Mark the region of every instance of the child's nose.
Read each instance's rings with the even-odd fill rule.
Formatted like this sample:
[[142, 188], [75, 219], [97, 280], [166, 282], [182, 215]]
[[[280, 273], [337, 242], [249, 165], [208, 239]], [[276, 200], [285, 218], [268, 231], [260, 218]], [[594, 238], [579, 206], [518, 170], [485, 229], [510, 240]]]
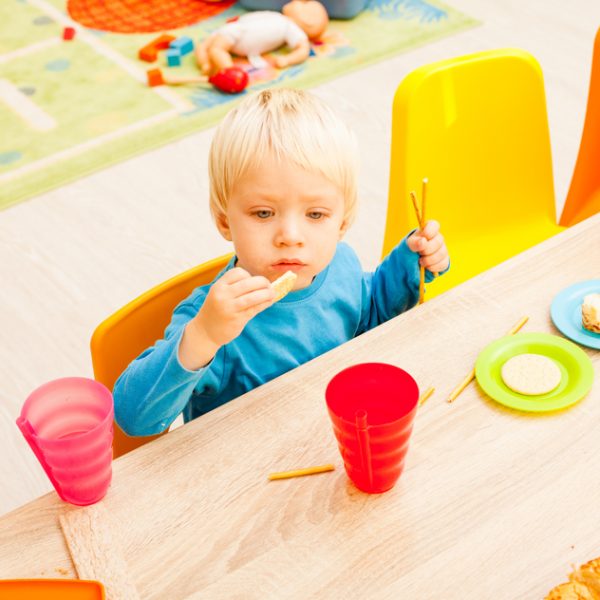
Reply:
[[303, 243], [303, 237], [300, 225], [296, 219], [290, 218], [281, 221], [280, 225], [277, 231], [275, 243], [279, 246], [283, 245], [286, 246], [299, 245]]

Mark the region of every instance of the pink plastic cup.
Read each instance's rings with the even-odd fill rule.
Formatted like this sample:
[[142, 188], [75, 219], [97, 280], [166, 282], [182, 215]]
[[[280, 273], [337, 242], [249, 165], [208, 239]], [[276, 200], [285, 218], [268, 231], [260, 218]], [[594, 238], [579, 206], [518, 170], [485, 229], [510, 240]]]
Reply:
[[415, 380], [405, 371], [392, 365], [381, 363], [364, 363], [347, 368], [333, 377], [326, 389], [326, 401], [333, 428], [348, 476], [360, 490], [370, 493], [382, 493], [392, 488], [402, 473], [418, 403], [419, 391]]
[[17, 421], [17, 425], [40, 462], [58, 494], [63, 500], [76, 505], [88, 505], [100, 501], [105, 495], [112, 479], [113, 401], [111, 392], [101, 383], [83, 377], [69, 377], [48, 382], [32, 392], [25, 402]]

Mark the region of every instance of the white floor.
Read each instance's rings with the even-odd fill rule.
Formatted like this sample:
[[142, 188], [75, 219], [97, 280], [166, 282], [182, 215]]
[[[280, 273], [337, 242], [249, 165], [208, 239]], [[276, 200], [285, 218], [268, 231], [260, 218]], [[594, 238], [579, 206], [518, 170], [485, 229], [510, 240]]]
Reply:
[[[206, 162], [212, 129], [196, 134], [0, 212], [0, 490], [0, 515], [50, 490], [50, 485], [14, 423], [23, 401], [34, 388], [51, 379], [72, 375], [92, 376], [88, 345], [93, 328], [107, 315], [149, 287], [189, 267], [230, 250], [211, 224], [207, 204]], [[396, 86], [409, 71], [428, 62], [477, 51], [512, 46], [528, 50], [540, 61], [545, 77], [555, 173], [557, 210], [562, 208], [577, 153], [586, 104], [593, 39], [600, 22], [600, 4], [595, 0], [449, 0], [453, 6], [482, 21], [483, 25], [334, 80], [313, 90], [339, 109], [358, 134], [363, 157], [360, 185], [361, 211], [347, 239], [357, 250], [366, 269], [375, 267], [380, 253], [387, 198], [391, 105]]]

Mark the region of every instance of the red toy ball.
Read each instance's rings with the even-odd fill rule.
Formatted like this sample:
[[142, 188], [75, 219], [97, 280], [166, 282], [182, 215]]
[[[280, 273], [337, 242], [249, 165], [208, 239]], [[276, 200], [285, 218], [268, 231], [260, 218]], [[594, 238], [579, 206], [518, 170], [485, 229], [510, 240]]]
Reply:
[[228, 67], [230, 68], [223, 69], [210, 77], [208, 81], [218, 89], [227, 93], [238, 93], [244, 90], [247, 86], [249, 81], [248, 74], [242, 69], [238, 67]]

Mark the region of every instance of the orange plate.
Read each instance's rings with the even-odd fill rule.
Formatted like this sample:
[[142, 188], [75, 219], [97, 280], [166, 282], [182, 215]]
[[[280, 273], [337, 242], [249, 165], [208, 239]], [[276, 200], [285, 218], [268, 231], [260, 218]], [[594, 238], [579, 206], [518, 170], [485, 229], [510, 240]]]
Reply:
[[105, 600], [104, 586], [99, 581], [83, 580], [51, 579], [15, 579], [11, 580], [0, 580], [0, 600]]

